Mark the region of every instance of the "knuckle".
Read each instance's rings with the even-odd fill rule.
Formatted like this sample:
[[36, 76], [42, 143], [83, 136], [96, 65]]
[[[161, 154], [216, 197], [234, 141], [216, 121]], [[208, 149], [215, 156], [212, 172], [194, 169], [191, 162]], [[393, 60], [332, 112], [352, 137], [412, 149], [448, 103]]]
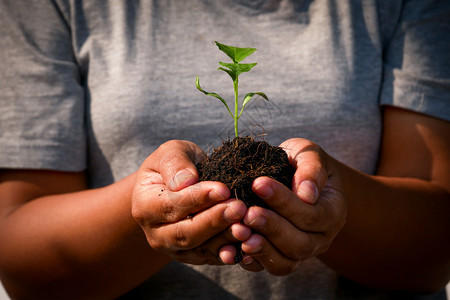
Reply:
[[170, 204], [174, 210], [179, 209], [184, 210], [182, 211], [188, 210], [197, 212], [199, 210], [205, 205], [205, 189], [198, 185], [193, 185], [188, 187], [188, 188], [181, 192], [168, 192], [166, 197], [170, 198]]
[[314, 161], [309, 161], [308, 163], [303, 165], [303, 169], [302, 171], [307, 174], [310, 174], [315, 177], [321, 175], [324, 171], [323, 165], [321, 161], [313, 160]]
[[279, 223], [275, 222], [274, 222], [273, 226], [268, 226], [266, 227], [268, 232], [270, 236], [280, 236], [285, 235], [287, 234], [280, 225]]
[[323, 149], [317, 144], [312, 142], [311, 141], [309, 146], [308, 146], [310, 150], [315, 152], [319, 154], [320, 157], [322, 157], [325, 153]]
[[208, 223], [208, 227], [210, 232], [215, 232], [223, 229], [222, 223], [216, 220], [210, 220]]
[[174, 166], [176, 162], [183, 159], [183, 153], [186, 153], [187, 149], [186, 150], [187, 146], [185, 141], [177, 140], [173, 140], [166, 142], [158, 147], [157, 152], [161, 153], [161, 157], [160, 162], [161, 167], [170, 168]]
[[277, 196], [276, 201], [273, 205], [279, 208], [291, 207], [292, 205], [292, 198], [285, 195], [284, 196], [278, 197]]
[[175, 192], [166, 192], [162, 198], [159, 207], [159, 216], [162, 222], [166, 223], [171, 223], [176, 222], [187, 216], [184, 214], [188, 205], [185, 202], [185, 196], [179, 194]]
[[147, 239], [147, 241], [151, 248], [158, 252], [167, 254], [171, 252], [170, 249], [168, 241], [167, 243], [167, 238], [164, 238], [159, 230], [151, 230], [145, 232]]
[[203, 201], [202, 200], [202, 196], [204, 192], [201, 186], [190, 186], [189, 189], [189, 195], [191, 200], [192, 206], [192, 207], [196, 207], [201, 205]]
[[311, 141], [307, 140], [308, 141], [305, 141], [301, 150], [301, 152], [312, 151], [319, 153], [323, 151], [321, 147], [317, 144]]
[[182, 160], [183, 159], [180, 154], [174, 153], [173, 152], [171, 153], [166, 154], [161, 158], [160, 162], [160, 165], [161, 169], [171, 169], [177, 165], [177, 162]]
[[173, 243], [175, 247], [175, 248], [184, 250], [192, 248], [191, 246], [191, 242], [192, 242], [189, 236], [186, 231], [181, 228], [183, 226], [177, 222], [176, 226], [175, 233], [173, 237]]
[[159, 252], [169, 254], [174, 257], [177, 256], [182, 257], [189, 249], [189, 243], [190, 245], [189, 237], [181, 230], [177, 228], [172, 235], [165, 234], [163, 237], [160, 233], [159, 236], [155, 231], [147, 235], [148, 237], [147, 239], [150, 246], [155, 250]]
[[160, 242], [153, 239], [149, 240], [148, 241], [148, 242], [152, 249], [153, 249], [158, 252], [162, 253], [166, 253], [167, 251], [167, 247], [165, 247], [165, 243]]
[[168, 201], [164, 201], [160, 207], [160, 212], [163, 220], [167, 222], [173, 222], [177, 220], [177, 215], [175, 207]]
[[[262, 208], [254, 208], [259, 210], [258, 211], [259, 216], [257, 215], [256, 219], [263, 219], [267, 220], [267, 223], [262, 226], [254, 227], [263, 231], [265, 235], [275, 237], [283, 236], [290, 233], [290, 231], [286, 231], [286, 230], [283, 226], [284, 224], [277, 218], [279, 218], [275, 212], [271, 210]], [[282, 205], [284, 200], [286, 199], [281, 198], [280, 197], [280, 202]]]
[[312, 228], [317, 227], [317, 224], [321, 221], [320, 214], [318, 210], [319, 209], [314, 209], [309, 212], [309, 213], [304, 215], [303, 218], [303, 222], [306, 228]]
[[140, 195], [144, 194], [155, 184], [161, 184], [163, 183], [161, 175], [153, 170], [149, 169], [145, 171], [140, 173], [135, 187], [134, 194]]
[[208, 216], [208, 228], [209, 228], [211, 232], [215, 232], [219, 231], [224, 230], [224, 224], [221, 219], [222, 218], [216, 218], [213, 216]]
[[312, 175], [319, 176], [327, 175], [327, 170], [326, 172], [327, 166], [328, 156], [326, 152], [318, 145], [312, 142], [308, 141], [300, 150], [295, 156], [296, 159], [302, 162], [301, 166], [302, 172], [304, 172]]

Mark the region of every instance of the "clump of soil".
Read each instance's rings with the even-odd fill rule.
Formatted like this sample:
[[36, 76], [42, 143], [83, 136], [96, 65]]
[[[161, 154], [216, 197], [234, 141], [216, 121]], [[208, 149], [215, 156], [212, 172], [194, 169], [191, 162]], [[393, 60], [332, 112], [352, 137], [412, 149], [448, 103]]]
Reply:
[[238, 137], [231, 140], [224, 141], [220, 147], [215, 149], [207, 158], [197, 165], [199, 173], [200, 181], [219, 181], [226, 184], [231, 191], [232, 195], [245, 202], [247, 206], [251, 206], [255, 205], [268, 208], [267, 206], [252, 190], [251, 186], [253, 181], [258, 177], [263, 176], [267, 176], [275, 179], [291, 189], [292, 180], [294, 172], [294, 168], [290, 164], [286, 152], [280, 147], [276, 147], [271, 145], [265, 141], [257, 141], [250, 137]]
[[[231, 140], [224, 141], [220, 147], [215, 149], [208, 157], [197, 165], [200, 181], [219, 181], [225, 184], [231, 191], [233, 196], [243, 201], [249, 207], [254, 205], [269, 208], [252, 190], [252, 182], [257, 178], [261, 176], [267, 176], [275, 179], [286, 186], [291, 190], [292, 180], [295, 170], [290, 164], [286, 152], [280, 147], [275, 147], [264, 141], [257, 141], [250, 137], [238, 137]], [[234, 259], [236, 264], [241, 261], [244, 254], [242, 250], [238, 250]], [[239, 249], [241, 245], [236, 245]]]

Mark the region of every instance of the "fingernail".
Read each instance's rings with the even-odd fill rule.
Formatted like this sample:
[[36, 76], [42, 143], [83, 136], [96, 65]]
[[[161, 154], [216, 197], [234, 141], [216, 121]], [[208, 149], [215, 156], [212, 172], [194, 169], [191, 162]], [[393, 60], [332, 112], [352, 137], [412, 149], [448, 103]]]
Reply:
[[236, 239], [240, 241], [244, 241], [248, 240], [252, 233], [252, 230], [248, 227], [239, 222], [236, 222], [230, 226], [232, 236]]
[[298, 192], [299, 197], [304, 201], [308, 203], [313, 204], [315, 203], [318, 197], [318, 191], [317, 187], [312, 180], [305, 180], [300, 183], [299, 187]]
[[232, 203], [230, 203], [227, 207], [224, 212], [224, 217], [227, 221], [232, 222], [234, 222], [242, 219], [245, 213], [246, 209], [247, 208], [243, 205], [240, 205], [236, 207], [236, 205], [234, 205], [234, 208]]
[[242, 262], [244, 265], [248, 265], [252, 263], [253, 263], [254, 259], [253, 257], [249, 256], [244, 256], [242, 260]]
[[178, 172], [177, 172], [173, 178], [170, 181], [168, 185], [169, 189], [173, 190], [174, 191], [181, 189], [183, 187], [187, 186], [196, 182], [196, 177], [190, 171], [186, 170], [182, 170]]
[[211, 191], [209, 197], [214, 201], [221, 201], [227, 199], [227, 196], [219, 191], [218, 191], [215, 189]]
[[[259, 252], [262, 248], [262, 246], [260, 238], [257, 238], [253, 236], [243, 243], [241, 247], [243, 251], [244, 251], [247, 253], [254, 253]], [[244, 249], [245, 247], [245, 251]]]
[[273, 196], [273, 191], [272, 187], [267, 184], [261, 184], [254, 187], [255, 194], [256, 193], [260, 198], [264, 199], [267, 199]]
[[249, 226], [256, 229], [263, 228], [266, 223], [266, 219], [263, 217], [257, 217], [251, 221], [248, 225]]

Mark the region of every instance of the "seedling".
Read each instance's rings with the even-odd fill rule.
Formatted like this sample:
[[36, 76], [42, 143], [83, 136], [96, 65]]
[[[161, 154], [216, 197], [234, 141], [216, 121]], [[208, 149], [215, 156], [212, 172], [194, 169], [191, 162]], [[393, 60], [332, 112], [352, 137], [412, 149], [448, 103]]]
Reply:
[[234, 115], [231, 111], [228, 106], [226, 101], [217, 93], [211, 93], [206, 91], [201, 88], [198, 75], [196, 79], [196, 85], [197, 89], [206, 95], [214, 97], [220, 100], [225, 106], [234, 121], [235, 136], [238, 137], [238, 121], [242, 114], [246, 105], [255, 95], [259, 95], [264, 99], [268, 101], [268, 97], [262, 92], [255, 92], [247, 93], [243, 99], [240, 111], [239, 110], [238, 87], [239, 80], [239, 75], [245, 72], [249, 72], [258, 63], [239, 63], [244, 59], [256, 51], [258, 49], [252, 48], [242, 48], [230, 46], [219, 43], [216, 41], [215, 43], [221, 51], [225, 53], [233, 61], [230, 63], [218, 62], [222, 67], [217, 68], [227, 73], [233, 81], [234, 93], [235, 98]]

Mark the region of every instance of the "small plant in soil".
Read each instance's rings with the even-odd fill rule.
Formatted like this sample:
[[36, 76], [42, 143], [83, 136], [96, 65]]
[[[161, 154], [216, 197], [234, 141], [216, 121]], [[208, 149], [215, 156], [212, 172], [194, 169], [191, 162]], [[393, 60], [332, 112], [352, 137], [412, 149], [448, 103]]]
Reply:
[[[221, 146], [213, 150], [211, 154], [204, 160], [197, 164], [199, 175], [201, 181], [220, 181], [227, 185], [235, 197], [245, 202], [247, 206], [255, 205], [268, 208], [266, 204], [252, 191], [252, 183], [257, 177], [268, 176], [291, 188], [294, 169], [290, 164], [286, 153], [282, 148], [271, 145], [265, 141], [258, 141], [251, 137], [239, 137], [238, 126], [238, 121], [249, 101], [257, 94], [268, 101], [268, 97], [263, 92], [255, 92], [247, 93], [243, 98], [240, 110], [239, 109], [239, 96], [238, 91], [239, 75], [245, 72], [249, 72], [258, 63], [240, 63], [258, 49], [252, 48], [242, 48], [230, 46], [215, 42], [219, 49], [227, 55], [233, 61], [230, 63], [218, 62], [222, 66], [217, 69], [227, 73], [233, 81], [234, 95], [234, 114], [230, 109], [226, 101], [216, 93], [207, 92], [201, 88], [198, 75], [196, 81], [196, 88], [206, 95], [219, 99], [225, 106], [228, 112], [234, 121], [235, 137], [224, 141]], [[236, 263], [242, 259], [242, 254], [239, 250], [235, 258]]]
[[227, 73], [233, 81], [234, 94], [235, 98], [234, 115], [230, 110], [226, 102], [219, 94], [207, 92], [201, 88], [198, 75], [196, 79], [196, 86], [198, 90], [209, 96], [219, 99], [225, 106], [231, 116], [234, 120], [235, 136], [238, 137], [238, 121], [243, 112], [246, 105], [255, 95], [259, 95], [268, 101], [267, 96], [261, 92], [255, 92], [247, 93], [243, 99], [240, 113], [238, 104], [239, 100], [238, 89], [239, 75], [245, 72], [249, 72], [258, 63], [239, 63], [244, 59], [256, 51], [258, 49], [252, 48], [242, 48], [230, 46], [215, 42], [219, 49], [225, 53], [233, 61], [230, 63], [218, 62], [222, 67], [217, 68]]

